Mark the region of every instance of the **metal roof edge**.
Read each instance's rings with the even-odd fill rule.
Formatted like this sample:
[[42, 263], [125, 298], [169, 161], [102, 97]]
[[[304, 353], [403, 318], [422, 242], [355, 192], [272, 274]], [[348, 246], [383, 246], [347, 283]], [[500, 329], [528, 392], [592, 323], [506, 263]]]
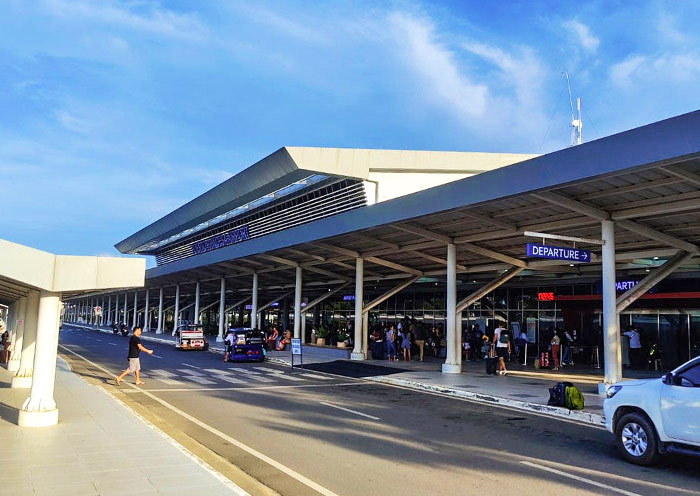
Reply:
[[[504, 167], [377, 204], [353, 210], [323, 219], [193, 257], [187, 258], [147, 270], [147, 279], [246, 256], [340, 235], [350, 232], [413, 219], [426, 215], [516, 195], [564, 185], [568, 183], [662, 162], [679, 160], [691, 156], [700, 156], [700, 110], [698, 110], [619, 133], [580, 145], [564, 149]], [[583, 171], [579, 170], [582, 165], [588, 167]]]

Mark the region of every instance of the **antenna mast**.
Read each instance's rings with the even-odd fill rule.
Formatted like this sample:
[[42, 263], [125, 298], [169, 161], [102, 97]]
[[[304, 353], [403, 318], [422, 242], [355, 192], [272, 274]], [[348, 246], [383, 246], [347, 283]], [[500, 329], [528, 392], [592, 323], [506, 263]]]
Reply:
[[570, 104], [571, 114], [571, 146], [580, 145], [582, 142], [582, 131], [581, 102], [580, 96], [577, 99], [577, 110], [578, 118], [576, 117], [573, 104], [573, 100], [568, 72], [563, 71], [562, 76], [566, 78]]

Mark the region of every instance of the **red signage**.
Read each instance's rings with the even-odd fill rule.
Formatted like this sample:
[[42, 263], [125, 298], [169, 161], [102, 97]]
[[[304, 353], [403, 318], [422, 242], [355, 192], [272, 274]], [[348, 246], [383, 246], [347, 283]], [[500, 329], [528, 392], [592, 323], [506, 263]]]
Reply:
[[540, 292], [542, 293], [538, 293], [538, 300], [543, 301], [554, 301], [554, 293], [552, 292]]

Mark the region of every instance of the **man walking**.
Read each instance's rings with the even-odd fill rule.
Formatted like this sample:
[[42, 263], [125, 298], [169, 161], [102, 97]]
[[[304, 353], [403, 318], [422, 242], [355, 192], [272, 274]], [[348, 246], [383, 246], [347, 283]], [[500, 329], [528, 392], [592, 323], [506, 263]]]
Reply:
[[510, 352], [510, 337], [508, 332], [500, 322], [498, 326], [494, 331], [494, 341], [496, 348], [496, 354], [498, 358], [497, 371], [498, 375], [506, 375], [507, 371], [505, 363], [506, 358]]
[[142, 351], [151, 355], [153, 354], [153, 350], [145, 348], [141, 343], [140, 336], [142, 331], [142, 327], [135, 327], [129, 342], [128, 361], [129, 367], [116, 377], [116, 384], [120, 385], [121, 380], [129, 373], [134, 372], [136, 383], [138, 385], [144, 384], [140, 377], [140, 358], [139, 360], [140, 352]]

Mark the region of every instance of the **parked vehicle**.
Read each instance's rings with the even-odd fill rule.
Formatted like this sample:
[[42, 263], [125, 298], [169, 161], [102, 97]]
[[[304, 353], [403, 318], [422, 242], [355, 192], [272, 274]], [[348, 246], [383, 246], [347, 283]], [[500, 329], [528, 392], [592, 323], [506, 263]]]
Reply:
[[623, 381], [612, 385], [607, 389], [607, 398], [604, 403], [606, 426], [609, 431], [615, 434], [617, 447], [623, 458], [632, 463], [643, 465], [650, 465], [657, 461], [659, 456], [667, 453], [700, 456], [700, 357], [696, 357], [660, 378], [656, 379]]
[[122, 323], [121, 326], [121, 335], [125, 337], [129, 335], [129, 327], [124, 323]]
[[117, 323], [113, 323], [111, 327], [113, 334], [115, 335], [119, 334], [119, 326]]
[[176, 349], [185, 350], [200, 350], [205, 351], [208, 349], [209, 345], [204, 336], [203, 326], [198, 324], [190, 324], [188, 325], [181, 325], [177, 330], [176, 334], [177, 338], [176, 345]]
[[258, 330], [250, 328], [233, 328], [228, 331], [234, 335], [233, 344], [230, 356], [230, 361], [264, 361], [265, 357], [263, 350], [263, 333]]

